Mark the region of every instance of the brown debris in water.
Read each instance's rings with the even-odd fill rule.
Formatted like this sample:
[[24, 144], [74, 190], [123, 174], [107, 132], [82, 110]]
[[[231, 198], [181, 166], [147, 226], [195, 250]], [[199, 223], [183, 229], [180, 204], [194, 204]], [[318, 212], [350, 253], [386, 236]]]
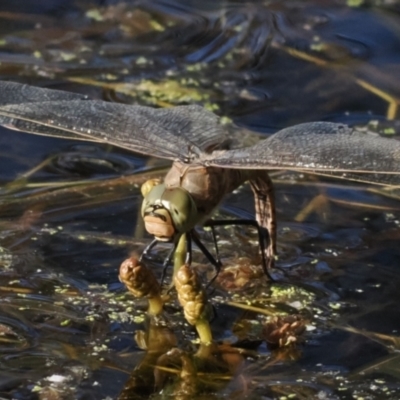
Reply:
[[299, 316], [288, 316], [282, 317], [276, 316], [278, 317], [273, 317], [270, 321], [266, 323], [263, 329], [262, 335], [267, 344], [274, 348], [279, 348], [299, 343], [302, 339], [301, 335], [303, 334], [306, 328], [305, 323]]
[[246, 286], [257, 283], [265, 276], [260, 265], [253, 265], [252, 260], [246, 257], [242, 257], [233, 265], [225, 268], [218, 274], [217, 281], [220, 286], [226, 290], [238, 290], [243, 288]]

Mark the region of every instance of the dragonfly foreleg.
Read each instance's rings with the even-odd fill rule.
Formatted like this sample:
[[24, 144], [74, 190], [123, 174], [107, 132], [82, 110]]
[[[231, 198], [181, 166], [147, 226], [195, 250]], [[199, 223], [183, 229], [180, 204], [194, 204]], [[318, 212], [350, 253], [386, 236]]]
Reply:
[[[191, 242], [190, 235], [183, 234], [171, 244], [172, 246], [163, 262], [163, 268], [161, 278], [161, 285], [163, 285], [168, 267], [173, 257], [174, 259], [174, 274], [181, 267], [183, 263], [191, 264]], [[159, 241], [158, 239], [153, 239], [149, 245], [147, 245], [139, 259], [139, 263], [144, 257], [148, 256], [149, 252], [154, 248]], [[185, 258], [182, 257], [183, 253], [185, 254]]]
[[186, 234], [186, 253], [185, 264], [190, 265], [191, 265], [192, 261], [192, 237], [191, 233], [187, 233], [189, 234]]
[[[173, 255], [174, 255], [177, 245], [175, 242], [173, 246], [171, 249], [168, 254], [163, 263], [163, 268], [161, 278], [161, 285], [163, 284], [168, 266], [171, 261]], [[142, 253], [139, 259], [139, 263], [140, 262], [142, 261], [144, 257], [147, 257], [151, 250], [157, 245], [158, 241], [157, 239], [153, 239], [145, 248]]]
[[150, 251], [155, 247], [158, 242], [158, 240], [157, 239], [153, 239], [145, 248], [142, 253], [139, 259], [139, 264], [145, 256], [147, 256]]
[[175, 243], [169, 252], [163, 263], [163, 269], [161, 277], [161, 285], [163, 285], [167, 270], [170, 263], [175, 252], [176, 248], [176, 244]]

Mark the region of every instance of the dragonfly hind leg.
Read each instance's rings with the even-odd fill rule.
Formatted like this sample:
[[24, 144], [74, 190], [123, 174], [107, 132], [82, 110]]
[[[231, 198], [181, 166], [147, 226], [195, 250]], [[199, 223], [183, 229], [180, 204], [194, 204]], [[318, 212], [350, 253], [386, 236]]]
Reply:
[[210, 253], [206, 247], [201, 241], [196, 231], [193, 229], [188, 236], [190, 236], [193, 240], [193, 241], [198, 247], [202, 252], [208, 260], [215, 268], [215, 274], [207, 284], [207, 288], [216, 279], [219, 274], [220, 270], [221, 270], [222, 264], [220, 260], [218, 251], [218, 247], [216, 245], [216, 250], [217, 258], [216, 258]]
[[260, 171], [260, 175], [249, 182], [254, 195], [255, 203], [255, 210], [256, 222], [261, 230], [264, 241], [265, 254], [268, 261], [268, 267], [270, 268], [274, 266], [275, 258], [277, 254], [276, 223], [275, 196], [274, 195], [273, 184], [267, 172], [265, 171]]
[[220, 260], [218, 247], [217, 243], [215, 230], [214, 227], [217, 226], [243, 225], [254, 226], [257, 229], [259, 244], [261, 252], [263, 270], [266, 276], [272, 281], [274, 280], [270, 274], [269, 271], [271, 264], [266, 256], [267, 252], [266, 247], [266, 243], [269, 243], [269, 238], [268, 231], [264, 229], [259, 225], [257, 221], [253, 220], [241, 219], [236, 219], [232, 220], [211, 220], [207, 221], [204, 225], [212, 228], [213, 238], [218, 260], [221, 265], [222, 265]]

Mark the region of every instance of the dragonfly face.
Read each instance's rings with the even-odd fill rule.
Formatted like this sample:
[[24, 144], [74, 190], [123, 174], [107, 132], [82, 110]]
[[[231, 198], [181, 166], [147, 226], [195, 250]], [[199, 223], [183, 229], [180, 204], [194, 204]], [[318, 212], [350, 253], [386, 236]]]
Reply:
[[172, 188], [168, 188], [163, 184], [158, 184], [151, 188], [144, 198], [141, 211], [147, 232], [153, 235], [157, 240], [166, 242], [173, 241], [180, 235], [187, 232], [195, 226], [198, 222], [198, 214], [196, 205], [191, 195], [185, 189], [178, 187]]

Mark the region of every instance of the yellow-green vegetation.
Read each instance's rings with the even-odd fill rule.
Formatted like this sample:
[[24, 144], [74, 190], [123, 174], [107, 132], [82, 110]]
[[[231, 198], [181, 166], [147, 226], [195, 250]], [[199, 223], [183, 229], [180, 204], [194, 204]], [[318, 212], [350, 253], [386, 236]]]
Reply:
[[347, 5], [350, 7], [360, 7], [364, 2], [364, 0], [347, 0]]
[[315, 294], [311, 292], [297, 286], [291, 285], [287, 285], [273, 284], [271, 287], [271, 292], [270, 301], [273, 302], [285, 303], [288, 305], [300, 310], [312, 305], [315, 299]]
[[198, 88], [198, 83], [192, 79], [183, 78], [179, 81], [171, 79], [167, 79], [163, 81], [156, 82], [148, 80], [144, 80], [134, 86], [135, 91], [140, 93], [141, 98], [145, 98], [149, 101], [157, 102], [158, 101], [175, 104], [181, 103], [205, 102], [209, 101], [210, 95], [206, 90]]
[[[200, 103], [209, 110], [214, 112], [218, 110], [219, 106], [215, 103], [211, 102], [211, 92], [200, 87], [198, 81], [192, 78], [183, 78], [176, 80], [169, 78], [159, 81], [143, 80], [136, 82], [109, 82], [109, 80], [115, 81], [115, 76], [110, 79], [107, 74], [104, 78], [108, 81], [102, 81], [90, 78], [72, 77], [68, 78], [70, 81], [87, 85], [100, 87], [111, 90], [138, 99], [142, 102], [156, 105], [160, 107], [169, 107], [174, 105]], [[137, 64], [148, 64], [142, 59], [137, 61]], [[226, 119], [222, 122], [226, 123], [230, 119]]]

